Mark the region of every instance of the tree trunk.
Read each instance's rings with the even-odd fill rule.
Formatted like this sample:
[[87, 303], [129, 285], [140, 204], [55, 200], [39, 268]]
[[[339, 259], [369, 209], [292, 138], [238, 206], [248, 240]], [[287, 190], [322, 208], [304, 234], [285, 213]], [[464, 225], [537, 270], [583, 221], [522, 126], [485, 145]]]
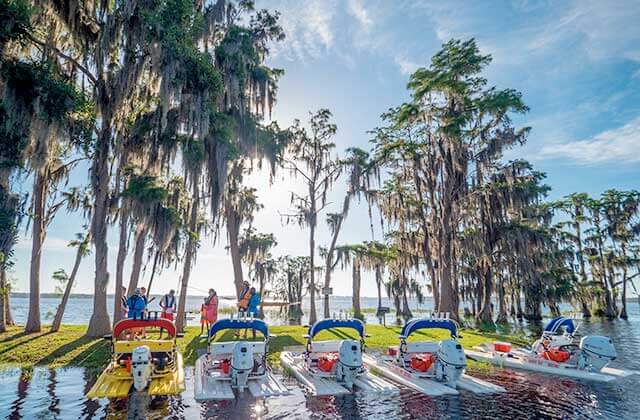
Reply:
[[518, 320], [522, 320], [524, 316], [522, 307], [521, 303], [520, 294], [518, 293], [515, 294], [516, 312], [516, 317]]
[[352, 293], [352, 303], [354, 314], [354, 318], [361, 319], [363, 318], [361, 311], [360, 302], [361, 275], [361, 274], [359, 261], [354, 260], [352, 266], [352, 284], [353, 288]]
[[7, 283], [6, 278], [6, 271], [5, 264], [0, 262], [0, 333], [5, 332], [7, 324], [5, 315], [7, 314], [5, 309], [7, 302], [6, 296], [8, 295], [8, 289], [6, 286]]
[[160, 255], [160, 251], [156, 249], [155, 255], [149, 282], [147, 288], [147, 296], [151, 296], [151, 290], [155, 276], [157, 265]]
[[197, 245], [198, 223], [199, 193], [196, 188], [194, 192], [194, 197], [190, 215], [189, 226], [190, 234], [189, 232], [186, 248], [180, 292], [178, 299], [178, 304], [176, 318], [176, 327], [179, 332], [184, 332], [185, 322], [186, 301], [188, 290], [188, 285], [190, 277], [191, 267], [196, 249]]
[[[51, 332], [55, 332], [59, 331], [66, 306], [71, 293], [76, 276], [83, 257], [83, 250], [81, 244], [77, 250], [73, 268], [69, 278], [65, 287], [65, 290], [61, 302], [58, 307], [51, 327]], [[117, 310], [117, 308], [113, 308]]]
[[128, 208], [126, 204], [121, 207], [119, 238], [119, 246], [116, 265], [116, 280], [114, 298], [114, 319], [113, 321], [114, 325], [123, 318], [121, 309], [122, 287], [124, 283], [124, 267], [126, 260], [128, 249], [129, 224], [128, 223]]
[[506, 324], [508, 321], [508, 317], [506, 297], [504, 286], [504, 280], [502, 279], [497, 283], [498, 301], [498, 314], [497, 318], [496, 323], [501, 324]]
[[108, 224], [107, 220], [109, 203], [109, 166], [110, 162], [109, 155], [111, 136], [111, 129], [108, 123], [111, 119], [107, 112], [103, 117], [103, 123], [102, 130], [97, 143], [91, 173], [91, 180], [95, 201], [92, 222], [92, 234], [95, 247], [95, 270], [93, 311], [89, 324], [86, 335], [90, 337], [101, 337], [111, 332], [111, 324], [107, 308], [107, 288], [109, 281], [107, 232]]
[[524, 318], [530, 321], [538, 321], [542, 319], [541, 310], [541, 303], [539, 295], [533, 296], [529, 293], [525, 293], [525, 309]]
[[483, 269], [482, 283], [483, 293], [483, 298], [482, 305], [480, 311], [477, 316], [478, 321], [484, 323], [489, 324], [493, 324], [492, 310], [491, 305], [492, 305], [491, 300], [493, 284], [492, 272], [489, 266], [485, 266]]
[[146, 240], [148, 229], [144, 223], [138, 223], [135, 236], [135, 245], [132, 264], [132, 269], [128, 289], [128, 295], [130, 296], [134, 294], [135, 290], [138, 286], [142, 266]]
[[[314, 212], [312, 224], [311, 222], [310, 226], [310, 243], [309, 241], [310, 249], [310, 303], [309, 324], [312, 325], [316, 322], [317, 318], [315, 299], [315, 288], [316, 290], [315, 281], [315, 260], [314, 256], [315, 252], [315, 218], [316, 216]], [[312, 210], [315, 212], [315, 209]]]
[[404, 321], [406, 322], [412, 318], [413, 316], [408, 303], [407, 290], [406, 286], [402, 288], [402, 313]]
[[[576, 231], [577, 253], [579, 262], [581, 279], [582, 283], [587, 287], [586, 285], [588, 281], [586, 273], [583, 251], [581, 229], [580, 224], [581, 223], [577, 222], [573, 224]], [[579, 299], [581, 307], [583, 318], [591, 318], [591, 313], [587, 302], [585, 296], [580, 296]]]
[[32, 333], [41, 331], [40, 305], [40, 276], [42, 249], [46, 234], [46, 219], [45, 215], [48, 192], [48, 183], [47, 170], [38, 170], [35, 176], [33, 191], [33, 216], [32, 245], [30, 269], [30, 290], [29, 309], [28, 316], [25, 328], [25, 332]]
[[375, 271], [376, 281], [377, 291], [378, 303], [377, 307], [378, 309], [382, 307], [382, 294], [381, 290], [382, 284], [382, 269], [380, 265], [376, 265]]
[[[620, 319], [628, 319], [626, 307], [627, 283], [628, 273], [626, 264], [624, 265], [622, 271], [623, 271], [621, 303], [622, 305], [619, 315]], [[626, 244], [623, 242], [621, 245], [622, 254], [625, 260], [627, 256], [626, 253]]]
[[456, 296], [457, 292], [453, 287], [452, 276], [452, 234], [450, 222], [450, 210], [445, 209], [441, 220], [442, 226], [440, 249], [440, 253], [441, 257], [438, 265], [440, 289], [438, 312], [448, 312], [452, 320], [459, 321], [457, 302]]
[[333, 259], [338, 236], [344, 219], [348, 210], [349, 200], [348, 192], [344, 198], [341, 216], [335, 227], [332, 237], [330, 245], [327, 251], [325, 262], [325, 272], [324, 287], [325, 291], [324, 296], [324, 318], [330, 318], [330, 296], [327, 292], [331, 284], [331, 276], [333, 269]]
[[240, 224], [235, 213], [231, 208], [231, 204], [227, 202], [226, 204], [227, 208], [226, 212], [227, 216], [227, 230], [229, 241], [229, 250], [231, 255], [234, 277], [234, 282], [237, 299], [240, 299], [240, 295], [243, 289], [243, 283], [244, 279], [243, 277], [242, 260], [239, 248], [239, 230]]

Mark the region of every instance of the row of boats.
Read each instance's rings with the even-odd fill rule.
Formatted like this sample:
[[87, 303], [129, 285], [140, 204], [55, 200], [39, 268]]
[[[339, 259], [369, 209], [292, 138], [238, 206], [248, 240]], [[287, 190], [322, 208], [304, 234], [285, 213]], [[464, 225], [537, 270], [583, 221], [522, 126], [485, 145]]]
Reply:
[[[374, 392], [393, 392], [403, 386], [431, 396], [456, 395], [460, 389], [481, 394], [505, 392], [503, 387], [466, 374], [467, 357], [505, 367], [523, 369], [580, 379], [606, 382], [637, 373], [607, 366], [617, 355], [610, 338], [599, 336], [585, 336], [578, 339], [576, 325], [572, 319], [559, 317], [551, 321], [531, 349], [513, 348], [510, 343], [493, 342], [465, 350], [459, 341], [459, 327], [453, 320], [442, 318], [424, 318], [411, 320], [403, 326], [397, 345], [391, 346], [382, 354], [367, 353], [365, 325], [358, 319], [323, 319], [309, 327], [304, 348], [281, 351], [280, 358], [282, 367], [313, 395], [319, 396], [347, 394], [355, 391]], [[269, 343], [272, 337], [265, 321], [246, 317], [219, 320], [209, 329], [206, 352], [196, 360], [194, 379], [195, 400], [199, 401], [235, 399], [245, 391], [258, 399], [289, 394], [289, 390], [274, 374], [268, 363]], [[155, 317], [151, 319], [120, 321], [109, 338], [112, 348], [112, 359], [86, 396], [90, 398], [124, 398], [133, 390], [155, 396], [177, 395], [186, 390], [182, 356], [178, 350], [176, 340], [179, 336], [172, 321]], [[218, 341], [214, 338], [229, 329], [237, 333], [249, 329], [260, 331], [263, 341], [232, 340]], [[433, 329], [448, 330], [449, 338], [438, 341], [419, 339], [428, 337], [424, 332]], [[165, 338], [148, 339], [145, 332], [155, 328], [167, 333]], [[318, 334], [328, 330], [338, 339], [318, 340]], [[354, 330], [358, 338], [353, 340], [343, 329]]]

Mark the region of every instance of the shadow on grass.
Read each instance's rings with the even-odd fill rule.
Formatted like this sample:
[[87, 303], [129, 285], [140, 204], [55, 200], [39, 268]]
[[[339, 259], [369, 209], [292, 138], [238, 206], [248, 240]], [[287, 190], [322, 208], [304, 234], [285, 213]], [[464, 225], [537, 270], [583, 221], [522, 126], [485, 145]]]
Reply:
[[90, 369], [98, 369], [104, 367], [108, 362], [110, 355], [110, 348], [109, 343], [105, 340], [97, 340], [94, 338], [80, 337], [59, 347], [40, 359], [35, 363], [40, 365], [55, 364], [56, 360], [77, 349], [93, 342], [90, 346], [80, 352], [79, 354], [63, 363], [62, 366], [75, 366], [84, 367]]
[[[1, 343], [5, 343], [13, 340], [13, 343], [9, 344], [1, 349], [0, 350], [0, 355], [9, 352], [15, 348], [23, 346], [30, 342], [44, 337], [52, 333], [48, 331], [47, 332], [37, 333], [28, 333], [22, 332], [14, 335], [0, 342]], [[22, 340], [20, 339], [24, 337], [28, 337], [28, 339]]]

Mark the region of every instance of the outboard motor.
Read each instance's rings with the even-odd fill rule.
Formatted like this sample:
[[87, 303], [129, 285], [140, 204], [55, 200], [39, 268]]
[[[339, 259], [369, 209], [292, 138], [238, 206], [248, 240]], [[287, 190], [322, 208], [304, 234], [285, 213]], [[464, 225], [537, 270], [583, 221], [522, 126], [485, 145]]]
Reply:
[[464, 372], [464, 368], [466, 367], [466, 359], [462, 345], [455, 340], [451, 339], [447, 339], [439, 342], [439, 348], [437, 352], [437, 359], [435, 368], [436, 378], [440, 381], [445, 381], [450, 387], [455, 387], [458, 380]]
[[335, 373], [338, 382], [344, 383], [345, 386], [352, 389], [354, 384], [355, 379], [362, 368], [363, 364], [361, 346], [360, 342], [353, 340], [342, 340], [340, 344], [339, 353], [339, 357]]
[[134, 387], [137, 391], [141, 391], [145, 389], [149, 383], [152, 372], [152, 355], [148, 346], [139, 346], [134, 349], [132, 353], [131, 366], [131, 372], [133, 379], [133, 383]]
[[248, 377], [252, 370], [254, 365], [253, 352], [253, 348], [248, 342], [237, 342], [234, 344], [231, 362], [231, 369], [232, 387], [238, 388], [242, 391], [247, 387]]
[[610, 338], [602, 336], [585, 336], [580, 341], [579, 347], [581, 351], [578, 363], [578, 368], [589, 370], [593, 372], [598, 372], [606, 365], [617, 357], [617, 354], [614, 346]]

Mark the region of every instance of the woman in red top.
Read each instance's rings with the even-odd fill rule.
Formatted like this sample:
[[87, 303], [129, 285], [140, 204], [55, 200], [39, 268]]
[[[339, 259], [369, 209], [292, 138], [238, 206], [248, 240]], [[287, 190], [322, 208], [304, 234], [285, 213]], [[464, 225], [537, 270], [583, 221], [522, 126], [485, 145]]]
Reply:
[[218, 303], [219, 303], [216, 291], [213, 289], [209, 289], [209, 296], [205, 299], [204, 308], [204, 312], [205, 318], [210, 327], [214, 323], [217, 321], [218, 311]]

